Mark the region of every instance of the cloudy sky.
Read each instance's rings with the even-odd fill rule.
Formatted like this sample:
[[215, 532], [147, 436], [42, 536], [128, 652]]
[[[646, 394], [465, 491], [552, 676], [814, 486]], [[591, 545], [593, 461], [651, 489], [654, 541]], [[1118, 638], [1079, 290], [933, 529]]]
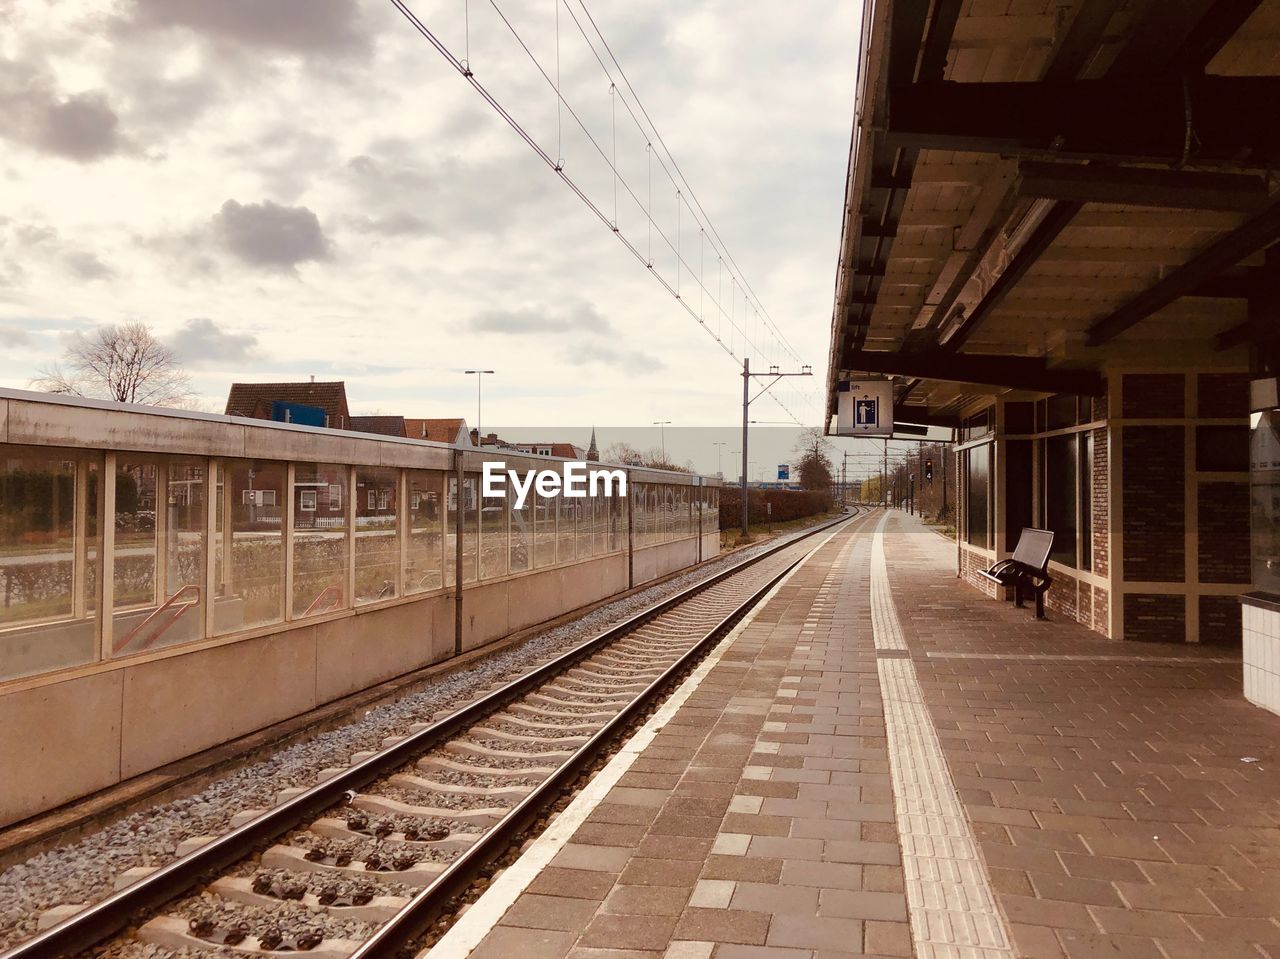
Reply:
[[[766, 323], [743, 300], [692, 213], [690, 196], [676, 192], [616, 91], [580, 29], [588, 9], [738, 267], [794, 350], [816, 373], [808, 396], [788, 385], [779, 395], [804, 420], [818, 417], [853, 100], [859, 6], [851, 0], [627, 0], [498, 0], [510, 29], [487, 0], [410, 0], [409, 5], [576, 183], [681, 298], [678, 302], [387, 0], [0, 0], [0, 385], [23, 388], [39, 368], [58, 356], [71, 332], [130, 319], [144, 320], [179, 351], [208, 407], [219, 409], [232, 379], [346, 379], [354, 412], [474, 418], [474, 380], [460, 371], [479, 364], [499, 371], [486, 382], [485, 421], [512, 424], [727, 424], [736, 421], [741, 387], [731, 358], [697, 320], [758, 365], [789, 358]], [[555, 80], [558, 32], [561, 105], [529, 55]], [[755, 416], [784, 419], [783, 410], [768, 406]], [[726, 319], [732, 311], [754, 347]], [[723, 316], [708, 302], [719, 289]], [[616, 178], [603, 158], [616, 155]]]

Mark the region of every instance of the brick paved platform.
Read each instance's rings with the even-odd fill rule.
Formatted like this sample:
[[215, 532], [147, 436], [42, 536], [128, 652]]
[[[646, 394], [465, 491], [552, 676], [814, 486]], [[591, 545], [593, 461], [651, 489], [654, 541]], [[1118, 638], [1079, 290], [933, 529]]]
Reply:
[[546, 864], [508, 869], [431, 956], [719, 959], [822, 959], [840, 956], [1280, 958], [1280, 719], [1246, 703], [1240, 693], [1240, 665], [1221, 651], [1122, 643], [988, 599], [955, 579], [955, 546], [896, 512], [882, 524], [878, 514], [836, 534], [795, 573], [697, 676], [697, 685], [617, 760], [622, 770], [574, 802], [582, 819], [555, 825], [528, 853]]

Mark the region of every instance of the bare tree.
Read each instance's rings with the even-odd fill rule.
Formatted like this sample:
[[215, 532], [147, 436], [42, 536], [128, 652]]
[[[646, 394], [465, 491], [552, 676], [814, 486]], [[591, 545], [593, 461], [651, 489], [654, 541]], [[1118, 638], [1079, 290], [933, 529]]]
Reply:
[[75, 333], [61, 361], [41, 370], [40, 375], [31, 381], [31, 387], [48, 392], [148, 405], [171, 406], [189, 405], [193, 398], [189, 376], [180, 368], [175, 352], [155, 336], [147, 325], [137, 320], [121, 324], [100, 327], [88, 334]]
[[828, 454], [833, 449], [819, 428], [808, 428], [801, 433], [793, 450], [800, 455], [798, 470], [801, 489], [812, 490], [830, 490], [833, 480], [833, 467]]

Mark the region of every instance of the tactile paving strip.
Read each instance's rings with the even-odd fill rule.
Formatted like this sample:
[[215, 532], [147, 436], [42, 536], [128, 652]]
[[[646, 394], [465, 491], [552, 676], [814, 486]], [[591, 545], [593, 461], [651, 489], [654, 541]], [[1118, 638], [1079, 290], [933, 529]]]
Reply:
[[[1015, 955], [967, 817], [959, 800], [911, 659], [893, 656], [876, 658], [884, 707], [896, 820], [902, 850], [910, 923], [918, 959], [1010, 959]], [[874, 642], [877, 650], [907, 648], [891, 595], [884, 546], [885, 514], [876, 529], [871, 558], [871, 596]]]

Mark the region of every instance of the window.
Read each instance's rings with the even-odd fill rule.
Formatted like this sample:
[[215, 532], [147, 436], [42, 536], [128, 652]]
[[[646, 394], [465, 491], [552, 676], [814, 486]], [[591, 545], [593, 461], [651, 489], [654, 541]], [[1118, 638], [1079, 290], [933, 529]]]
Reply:
[[1080, 433], [1079, 479], [1080, 529], [1080, 569], [1087, 571], [1092, 570], [1092, 503], [1093, 483], [1092, 470], [1094, 437], [1092, 432]]
[[370, 489], [372, 490], [368, 490], [367, 497], [368, 509], [373, 512], [377, 507], [377, 491]]
[[[214, 547], [215, 632], [221, 634], [281, 622], [284, 616], [285, 574], [284, 533], [277, 497], [286, 487], [287, 465], [279, 462], [243, 460], [226, 460], [221, 463], [217, 472], [218, 489]], [[241, 491], [237, 508], [235, 490]]]
[[356, 472], [357, 486], [365, 486], [367, 509], [357, 511], [355, 549], [355, 600], [357, 604], [365, 604], [395, 597], [398, 593], [397, 581], [400, 567], [400, 541], [398, 517], [390, 505], [389, 490], [399, 484], [399, 471], [394, 469], [360, 466]]
[[443, 516], [441, 510], [441, 492], [444, 474], [438, 472], [410, 471], [408, 477], [411, 504], [408, 529], [407, 562], [404, 574], [404, 590], [407, 595], [440, 588], [444, 584], [442, 576], [444, 540]]
[[1046, 528], [1054, 533], [1051, 560], [1075, 568], [1077, 564], [1078, 509], [1077, 500], [1079, 483], [1078, 434], [1071, 433], [1044, 439], [1044, 466], [1041, 485], [1042, 511]]
[[301, 490], [299, 493], [299, 508], [304, 511], [315, 512], [317, 504], [317, 494], [315, 490]]
[[537, 447], [536, 452], [537, 455], [546, 456], [552, 455], [552, 451], [551, 447]]
[[341, 485], [329, 485], [328, 490], [328, 507], [330, 511], [338, 511], [342, 509], [343, 501], [343, 497], [342, 493], [343, 489]]
[[[335, 503], [341, 504], [350, 469], [346, 465], [298, 463], [295, 467], [298, 509], [294, 514], [293, 551], [293, 593], [291, 603], [292, 614], [295, 619], [350, 607], [351, 603], [347, 582], [351, 529]], [[327, 491], [327, 510], [320, 511], [317, 493], [322, 489]]]
[[966, 505], [966, 520], [965, 524], [966, 542], [978, 548], [987, 549], [990, 544], [989, 526], [990, 508], [990, 493], [991, 444], [987, 443], [965, 451]]

